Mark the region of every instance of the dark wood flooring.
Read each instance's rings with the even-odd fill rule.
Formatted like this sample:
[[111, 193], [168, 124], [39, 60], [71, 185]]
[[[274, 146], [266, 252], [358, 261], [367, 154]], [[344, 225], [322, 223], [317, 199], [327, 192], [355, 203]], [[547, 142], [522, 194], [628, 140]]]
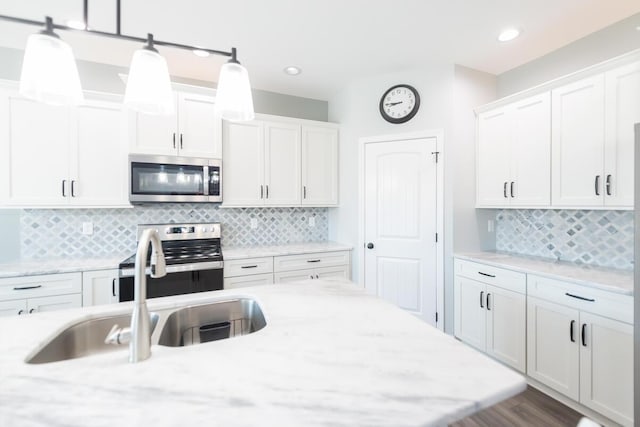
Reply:
[[555, 427], [570, 426], [575, 427], [583, 416], [579, 413], [541, 392], [529, 386], [525, 392], [466, 418], [451, 425], [453, 427], [512, 427], [551, 426]]

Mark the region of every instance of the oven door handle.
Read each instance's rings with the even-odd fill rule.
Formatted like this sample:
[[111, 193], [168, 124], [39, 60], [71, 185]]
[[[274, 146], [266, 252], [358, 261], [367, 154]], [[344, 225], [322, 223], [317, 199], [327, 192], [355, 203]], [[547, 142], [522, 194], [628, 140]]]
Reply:
[[[181, 264], [167, 265], [166, 270], [167, 274], [171, 273], [182, 272], [199, 271], [206, 270], [223, 269], [223, 261], [212, 261], [210, 262], [204, 262], [185, 264]], [[133, 277], [135, 274], [135, 267], [130, 267], [128, 268], [121, 268], [119, 272], [119, 277]], [[151, 267], [146, 267], [146, 275], [150, 275], [151, 271]]]

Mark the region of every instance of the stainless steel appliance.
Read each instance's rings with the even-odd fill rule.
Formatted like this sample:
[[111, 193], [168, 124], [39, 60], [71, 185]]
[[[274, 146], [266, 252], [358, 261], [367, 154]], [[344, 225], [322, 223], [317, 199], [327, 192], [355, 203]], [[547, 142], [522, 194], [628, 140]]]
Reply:
[[133, 203], [158, 202], [222, 202], [222, 173], [221, 160], [166, 156], [140, 155], [129, 155], [129, 200]]
[[[159, 297], [217, 290], [223, 289], [223, 260], [220, 241], [221, 231], [219, 223], [196, 224], [159, 224], [139, 225], [137, 232], [138, 240], [146, 228], [150, 228], [156, 230], [161, 241], [166, 263], [166, 276], [159, 278], [150, 278], [151, 269], [146, 268], [147, 286], [147, 298]], [[120, 301], [130, 301], [134, 299], [135, 253], [119, 265], [119, 281]]]

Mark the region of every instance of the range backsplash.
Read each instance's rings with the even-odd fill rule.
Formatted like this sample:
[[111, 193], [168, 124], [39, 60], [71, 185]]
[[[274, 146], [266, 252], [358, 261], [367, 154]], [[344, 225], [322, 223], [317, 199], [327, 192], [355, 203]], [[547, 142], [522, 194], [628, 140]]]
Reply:
[[[31, 209], [22, 211], [20, 217], [21, 259], [105, 257], [122, 256], [135, 252], [137, 224], [203, 222], [220, 222], [222, 226], [222, 244], [232, 246], [265, 245], [320, 241], [326, 240], [328, 235], [328, 219], [327, 208], [220, 208], [216, 205], [190, 204], [152, 204], [137, 206], [131, 209]], [[93, 222], [94, 231], [92, 235], [81, 234], [83, 222]], [[258, 229], [250, 229], [250, 220], [255, 217], [258, 222]], [[309, 227], [309, 217], [315, 217], [315, 227]]]
[[496, 218], [496, 250], [505, 252], [536, 256], [599, 266], [629, 270], [633, 270], [634, 248], [634, 211], [574, 210], [505, 210], [498, 211]]

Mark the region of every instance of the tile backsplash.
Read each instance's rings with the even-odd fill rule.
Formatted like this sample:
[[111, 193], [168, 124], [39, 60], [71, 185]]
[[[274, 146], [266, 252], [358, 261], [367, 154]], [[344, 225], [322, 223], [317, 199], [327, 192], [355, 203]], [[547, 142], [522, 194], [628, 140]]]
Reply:
[[633, 270], [634, 248], [634, 211], [576, 210], [505, 210], [498, 211], [496, 219], [496, 250], [519, 254], [537, 256], [599, 266], [629, 270]]
[[[237, 246], [282, 244], [298, 242], [326, 241], [328, 234], [328, 219], [327, 208], [221, 208], [216, 205], [192, 204], [149, 204], [127, 209], [24, 209], [20, 215], [20, 251], [22, 259], [105, 257], [129, 255], [135, 251], [137, 225], [153, 223], [218, 222], [222, 224], [222, 245]], [[82, 224], [90, 221], [94, 227], [92, 235], [82, 235]], [[258, 229], [250, 229], [251, 218], [257, 219]], [[315, 217], [315, 227], [309, 227], [309, 217]]]

